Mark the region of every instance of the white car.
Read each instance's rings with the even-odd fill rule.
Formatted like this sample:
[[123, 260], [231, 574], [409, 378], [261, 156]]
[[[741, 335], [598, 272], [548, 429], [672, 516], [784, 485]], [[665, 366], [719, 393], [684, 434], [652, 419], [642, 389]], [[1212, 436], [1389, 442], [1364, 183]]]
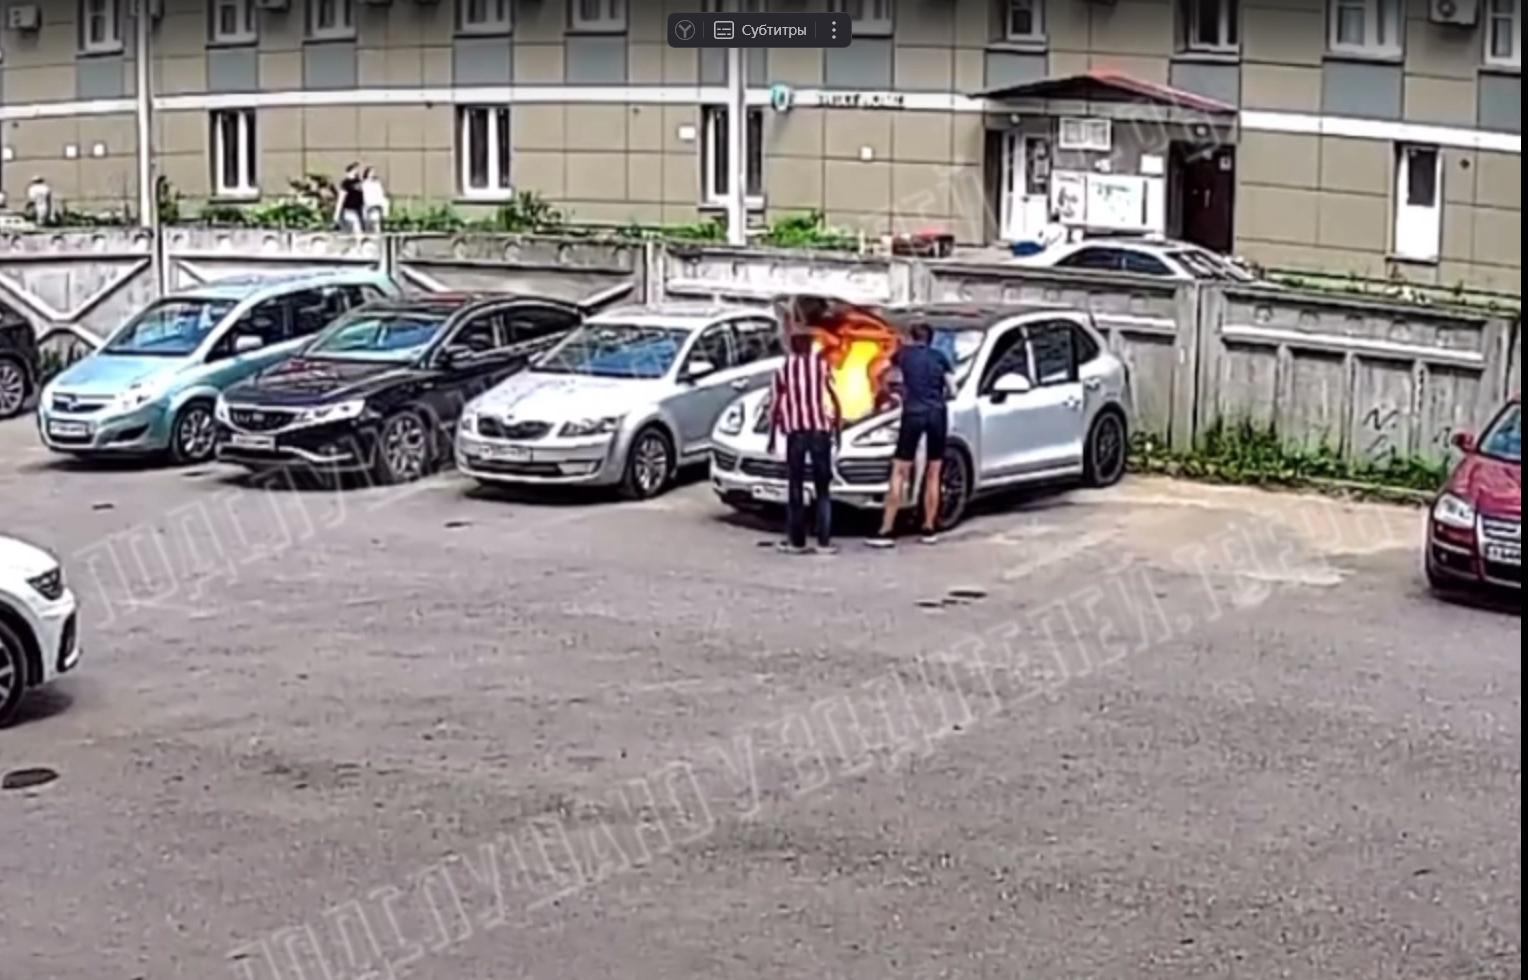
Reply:
[[751, 307], [677, 305], [615, 309], [592, 318], [523, 371], [467, 405], [458, 428], [455, 457], [460, 472], [481, 482], [502, 484], [612, 486], [634, 500], [663, 493], [680, 466], [707, 460], [712, 429], [727, 405], [740, 395], [767, 386], [780, 363], [779, 325], [770, 311]]
[[47, 552], [12, 538], [0, 536], [0, 727], [13, 720], [28, 690], [42, 685], [75, 668], [81, 657], [76, 599], [67, 586], [61, 564]]
[[[901, 412], [867, 382], [867, 364], [889, 355], [912, 322], [923, 321], [934, 330], [934, 343], [949, 355], [957, 370], [957, 390], [949, 404], [949, 439], [942, 472], [943, 502], [937, 525], [946, 529], [958, 523], [970, 502], [980, 495], [1022, 484], [1079, 478], [1099, 487], [1117, 483], [1125, 469], [1130, 427], [1128, 371], [1112, 352], [1086, 312], [1068, 308], [926, 306], [877, 311], [861, 308], [848, 321], [858, 337], [871, 337], [862, 324], [877, 318], [891, 339], [862, 354], [837, 339], [844, 327], [826, 327], [827, 342], [845, 354], [831, 356], [847, 422], [834, 463], [833, 500], [853, 507], [879, 510], [886, 499]], [[786, 468], [779, 445], [773, 456], [767, 451], [771, 392], [763, 391], [740, 398], [727, 410], [713, 435], [712, 484], [720, 500], [741, 511], [785, 502]], [[910, 486], [904, 508], [918, 500], [917, 488]]]
[[1036, 268], [1052, 268], [1111, 273], [1125, 273], [1178, 281], [1209, 280], [1228, 282], [1255, 282], [1257, 277], [1231, 259], [1194, 244], [1152, 237], [1124, 237], [1120, 238], [1095, 238], [1053, 245], [1038, 253], [1013, 260], [1014, 265]]

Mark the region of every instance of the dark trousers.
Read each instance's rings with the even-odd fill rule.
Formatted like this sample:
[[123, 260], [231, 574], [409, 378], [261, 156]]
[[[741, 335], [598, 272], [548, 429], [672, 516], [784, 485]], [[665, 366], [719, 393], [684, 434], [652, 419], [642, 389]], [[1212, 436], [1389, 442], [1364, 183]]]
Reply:
[[826, 432], [789, 432], [787, 439], [788, 498], [787, 507], [787, 521], [789, 541], [793, 546], [804, 547], [807, 541], [806, 512], [804, 492], [809, 460], [815, 493], [816, 532], [818, 543], [826, 547], [831, 541], [831, 482], [832, 436]]

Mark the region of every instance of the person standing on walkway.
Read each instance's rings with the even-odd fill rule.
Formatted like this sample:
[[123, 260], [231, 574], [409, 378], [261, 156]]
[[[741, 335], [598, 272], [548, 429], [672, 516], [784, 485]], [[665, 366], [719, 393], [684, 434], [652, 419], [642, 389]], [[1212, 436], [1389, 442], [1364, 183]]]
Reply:
[[365, 201], [360, 163], [351, 163], [347, 168], [337, 190], [335, 222], [340, 230], [353, 234], [361, 234], [365, 226]]
[[788, 482], [787, 509], [787, 540], [779, 548], [790, 555], [807, 552], [805, 489], [808, 464], [813, 482], [816, 542], [815, 551], [822, 555], [836, 552], [831, 539], [831, 500], [832, 456], [842, 425], [842, 408], [833, 386], [831, 370], [824, 356], [815, 348], [813, 335], [803, 328], [789, 330], [787, 359], [774, 380], [768, 452], [774, 455], [778, 432], [785, 432]]
[[889, 548], [894, 546], [895, 523], [916, 461], [920, 441], [925, 444], [925, 468], [923, 476], [923, 543], [937, 544], [938, 520], [941, 506], [942, 470], [948, 435], [948, 395], [953, 389], [954, 366], [946, 355], [932, 345], [933, 333], [928, 324], [919, 322], [910, 328], [911, 344], [901, 346], [893, 356], [887, 369], [896, 368], [901, 374], [903, 399], [898, 441], [894, 457], [889, 492], [886, 498], [880, 532], [866, 542], [870, 547]]
[[369, 234], [377, 234], [382, 232], [386, 221], [390, 213], [390, 203], [384, 184], [374, 168], [369, 166], [364, 169], [361, 184], [361, 188], [364, 207], [365, 229]]

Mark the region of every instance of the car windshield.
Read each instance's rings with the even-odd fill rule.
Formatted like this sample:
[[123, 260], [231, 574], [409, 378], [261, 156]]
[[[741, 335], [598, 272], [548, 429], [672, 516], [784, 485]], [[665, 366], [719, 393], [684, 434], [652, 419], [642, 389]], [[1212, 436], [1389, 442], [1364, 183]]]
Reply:
[[936, 329], [934, 333], [933, 347], [945, 353], [955, 367], [956, 383], [962, 383], [970, 373], [985, 336], [984, 331], [971, 329]]
[[1480, 446], [1480, 452], [1484, 455], [1521, 465], [1521, 454], [1520, 405], [1513, 405], [1506, 409], [1482, 440]]
[[1248, 281], [1251, 277], [1235, 266], [1219, 256], [1209, 252], [1192, 249], [1185, 249], [1171, 253], [1172, 257], [1196, 278], [1217, 280]]
[[445, 314], [411, 311], [362, 311], [345, 317], [327, 329], [310, 345], [304, 356], [317, 359], [371, 361], [406, 363], [415, 360], [438, 336], [447, 320]]
[[617, 324], [593, 324], [580, 328], [544, 357], [536, 366], [538, 372], [615, 378], [656, 379], [666, 375], [676, 360], [689, 335], [688, 331], [676, 328]]
[[142, 356], [185, 356], [194, 352], [237, 305], [233, 300], [223, 300], [170, 298], [152, 304], [113, 337], [103, 350], [108, 354]]

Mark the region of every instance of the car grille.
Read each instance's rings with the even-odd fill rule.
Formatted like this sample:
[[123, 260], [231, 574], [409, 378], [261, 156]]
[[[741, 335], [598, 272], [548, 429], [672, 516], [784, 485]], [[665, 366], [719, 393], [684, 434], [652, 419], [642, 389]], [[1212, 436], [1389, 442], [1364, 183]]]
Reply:
[[1483, 517], [1481, 521], [1481, 533], [1486, 540], [1511, 543], [1520, 543], [1520, 520], [1515, 520], [1487, 517]]
[[552, 428], [550, 423], [533, 421], [505, 422], [489, 417], [480, 417], [477, 424], [478, 434], [486, 438], [525, 441], [537, 440], [547, 436]]
[[712, 457], [714, 468], [718, 470], [729, 471], [736, 469], [738, 462], [738, 456], [735, 454], [718, 450], [713, 450]]
[[788, 476], [788, 469], [785, 463], [780, 461], [754, 458], [746, 458], [741, 461], [740, 468], [742, 473], [749, 476], [766, 479], [785, 480]]
[[51, 404], [52, 411], [63, 414], [86, 415], [98, 412], [105, 408], [110, 402], [104, 400], [96, 400], [54, 395]]
[[1486, 576], [1493, 581], [1521, 586], [1521, 566], [1487, 561], [1484, 564], [1484, 571]]
[[248, 432], [272, 432], [287, 427], [296, 417], [296, 413], [290, 411], [236, 408], [229, 411], [229, 417], [235, 426]]
[[470, 458], [471, 469], [479, 472], [504, 475], [555, 478], [563, 475], [560, 466], [554, 463], [510, 462], [475, 458]]
[[839, 462], [839, 473], [845, 481], [852, 484], [886, 484], [890, 482], [892, 463], [888, 460], [866, 461], [856, 461], [851, 460]]

